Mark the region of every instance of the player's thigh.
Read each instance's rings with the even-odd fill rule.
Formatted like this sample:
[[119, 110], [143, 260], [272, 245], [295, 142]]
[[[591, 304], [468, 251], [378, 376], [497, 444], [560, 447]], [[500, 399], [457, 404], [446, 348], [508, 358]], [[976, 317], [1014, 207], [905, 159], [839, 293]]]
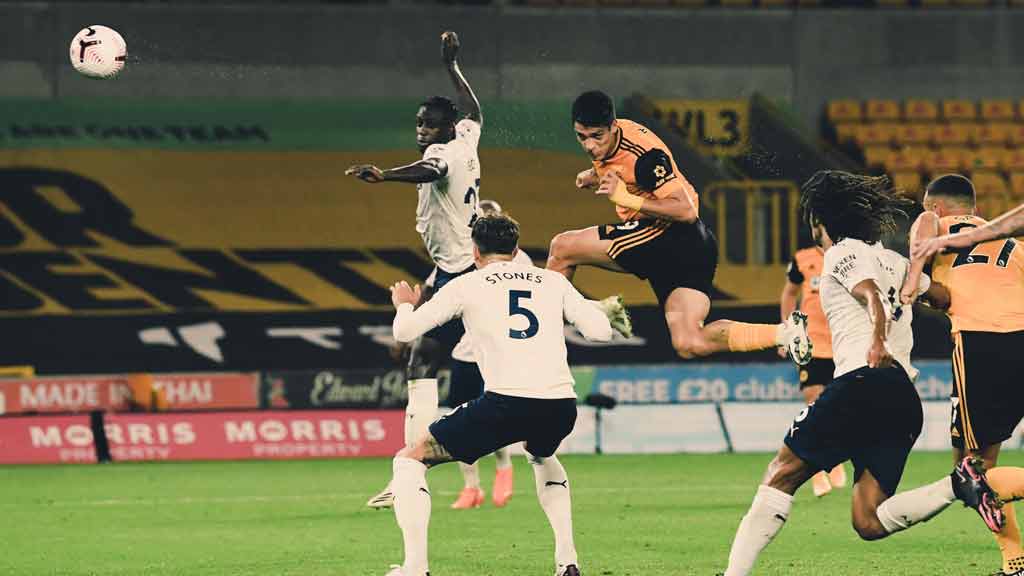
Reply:
[[607, 254], [613, 243], [613, 240], [602, 237], [600, 226], [593, 226], [588, 228], [563, 232], [559, 234], [552, 240], [549, 252], [549, 259], [553, 259], [570, 266], [581, 265], [591, 265], [618, 272], [626, 272]]
[[452, 459], [471, 464], [483, 456], [491, 453], [495, 450], [524, 439], [521, 431], [510, 425], [518, 420], [514, 412], [518, 407], [509, 403], [508, 397], [491, 393], [487, 393], [477, 399], [461, 405], [432, 424], [429, 429], [430, 433], [445, 450], [451, 455]]
[[664, 303], [664, 315], [673, 343], [699, 338], [705, 319], [710, 311], [711, 301], [707, 294], [695, 289], [680, 287], [671, 291]]
[[524, 449], [532, 456], [536, 458], [544, 458], [552, 456], [556, 451], [562, 442], [573, 430], [577, 416], [576, 399], [537, 400], [527, 399], [530, 414], [518, 425], [525, 431], [525, 440]]
[[1024, 391], [1017, 380], [1024, 365], [1019, 359], [1019, 351], [1024, 344], [1024, 332], [1005, 333], [961, 332], [954, 337], [953, 372], [954, 376], [953, 409], [951, 427], [951, 440], [954, 446], [972, 454], [1008, 439], [1024, 415]]
[[817, 470], [814, 466], [800, 457], [784, 444], [770, 463], [765, 473], [762, 483], [771, 487], [793, 495], [799, 487], [812, 477]]

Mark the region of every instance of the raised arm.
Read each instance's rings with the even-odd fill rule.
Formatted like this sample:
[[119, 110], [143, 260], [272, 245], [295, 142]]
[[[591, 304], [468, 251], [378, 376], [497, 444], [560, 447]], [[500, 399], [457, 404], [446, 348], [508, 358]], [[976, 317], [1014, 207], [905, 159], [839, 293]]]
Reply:
[[902, 304], [909, 304], [916, 300], [920, 292], [919, 287], [921, 276], [926, 266], [930, 264], [933, 256], [927, 256], [915, 255], [915, 249], [923, 243], [938, 236], [939, 228], [939, 218], [936, 213], [929, 211], [923, 211], [911, 227], [909, 242], [911, 249], [911, 259], [907, 277], [901, 290], [900, 296]]
[[368, 183], [374, 184], [384, 182], [424, 183], [431, 182], [444, 178], [447, 174], [448, 167], [445, 161], [439, 158], [425, 158], [425, 159], [406, 165], [388, 169], [381, 169], [376, 166], [365, 164], [352, 166], [346, 170], [344, 174], [353, 176]]
[[446, 31], [441, 35], [442, 45], [442, 57], [450, 78], [456, 91], [458, 108], [465, 113], [466, 117], [483, 126], [483, 120], [481, 108], [478, 100], [468, 82], [461, 71], [456, 59], [460, 46], [460, 42], [456, 33], [452, 31]]
[[565, 291], [563, 306], [565, 319], [576, 327], [587, 340], [602, 342], [610, 341], [613, 336], [612, 328], [609, 320], [601, 309], [585, 299], [568, 280], [565, 280]]
[[921, 243], [911, 254], [915, 257], [929, 257], [947, 248], [965, 248], [988, 241], [1002, 239], [1024, 235], [1024, 203], [981, 227], [973, 228], [963, 232], [941, 236]]
[[892, 357], [885, 345], [888, 330], [889, 318], [882, 301], [881, 291], [874, 279], [869, 278], [858, 282], [850, 292], [858, 302], [867, 306], [870, 317], [874, 327], [872, 335], [872, 344], [868, 351], [867, 361], [870, 368], [887, 367], [892, 364]]

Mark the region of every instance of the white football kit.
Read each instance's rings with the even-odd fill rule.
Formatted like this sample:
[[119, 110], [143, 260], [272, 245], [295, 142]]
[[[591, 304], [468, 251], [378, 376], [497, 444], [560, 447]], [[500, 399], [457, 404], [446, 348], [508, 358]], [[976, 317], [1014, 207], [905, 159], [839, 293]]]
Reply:
[[566, 320], [575, 325], [587, 339], [609, 341], [613, 335], [610, 323], [601, 310], [590, 303], [559, 273], [529, 265], [502, 261], [452, 279], [427, 302], [415, 310], [410, 303], [399, 306], [393, 325], [394, 338], [401, 342], [409, 342], [431, 329], [457, 317], [462, 317], [468, 338], [473, 342], [476, 361], [484, 378], [486, 390], [504, 395], [538, 399], [576, 398], [567, 358], [564, 329]]
[[435, 265], [449, 273], [462, 272], [473, 265], [473, 247], [471, 237], [471, 227], [476, 215], [479, 200], [480, 166], [477, 150], [481, 132], [480, 124], [465, 117], [455, 125], [455, 138], [447, 143], [432, 144], [423, 152], [423, 159], [441, 159], [447, 166], [447, 174], [441, 179], [417, 185], [418, 199], [416, 218], [416, 229], [423, 239], [426, 248]]
[[[859, 303], [850, 291], [863, 280], [873, 279], [878, 286], [889, 323], [886, 345], [893, 358], [901, 365], [911, 380], [916, 379], [918, 371], [911, 366], [910, 357], [913, 345], [912, 320], [912, 306], [903, 306], [900, 301], [900, 292], [910, 264], [905, 257], [884, 247], [880, 242], [869, 244], [859, 240], [847, 238], [835, 244], [825, 252], [820, 291], [822, 305], [832, 333], [836, 377], [867, 365], [867, 355], [871, 345], [874, 328], [867, 305]], [[930, 278], [922, 273], [918, 291], [923, 294], [930, 285]]]

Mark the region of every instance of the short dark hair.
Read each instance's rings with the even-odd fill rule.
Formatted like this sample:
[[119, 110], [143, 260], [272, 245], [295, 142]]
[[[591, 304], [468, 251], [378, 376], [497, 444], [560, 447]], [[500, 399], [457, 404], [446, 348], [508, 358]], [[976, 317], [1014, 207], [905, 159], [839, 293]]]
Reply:
[[515, 220], [508, 216], [501, 214], [492, 214], [478, 218], [473, 225], [471, 236], [481, 255], [492, 254], [512, 255], [518, 246], [519, 236], [519, 225]]
[[446, 124], [454, 125], [457, 121], [458, 115], [458, 110], [454, 103], [448, 98], [441, 96], [433, 96], [422, 102], [420, 106], [429, 110], [433, 110], [441, 114], [442, 118]]
[[845, 238], [853, 238], [869, 243], [877, 242], [884, 233], [894, 231], [896, 227], [896, 217], [908, 217], [903, 208], [914, 204], [911, 200], [898, 196], [886, 176], [873, 176], [859, 175], [837, 170], [824, 170], [816, 173], [802, 186], [800, 204], [803, 217], [808, 225], [823, 224], [833, 242], [838, 242]]
[[973, 184], [967, 177], [957, 174], [946, 174], [933, 179], [928, 185], [926, 189], [926, 194], [946, 197], [973, 206], [976, 200], [976, 193]]
[[637, 158], [634, 168], [634, 176], [637, 187], [642, 191], [653, 192], [666, 182], [674, 178], [674, 173], [671, 159], [665, 151], [657, 148], [652, 148]]
[[572, 120], [588, 127], [610, 126], [616, 118], [614, 104], [610, 96], [600, 91], [594, 90], [582, 93], [574, 101], [572, 107]]

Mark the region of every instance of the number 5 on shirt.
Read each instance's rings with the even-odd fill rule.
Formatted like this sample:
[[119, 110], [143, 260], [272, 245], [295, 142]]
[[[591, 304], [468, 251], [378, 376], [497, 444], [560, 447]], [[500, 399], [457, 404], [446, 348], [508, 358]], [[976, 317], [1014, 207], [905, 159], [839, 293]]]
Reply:
[[539, 324], [538, 319], [532, 311], [520, 305], [520, 299], [530, 299], [532, 294], [531, 291], [521, 290], [509, 290], [509, 313], [510, 317], [517, 316], [522, 316], [526, 318], [528, 322], [528, 326], [525, 330], [509, 329], [509, 336], [514, 339], [527, 339], [536, 335], [539, 328]]

